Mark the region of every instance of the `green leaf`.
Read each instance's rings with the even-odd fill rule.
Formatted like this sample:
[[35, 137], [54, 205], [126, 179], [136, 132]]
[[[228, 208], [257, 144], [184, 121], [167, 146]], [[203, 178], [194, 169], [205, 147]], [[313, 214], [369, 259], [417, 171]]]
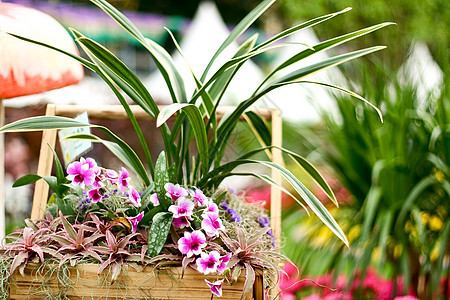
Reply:
[[166, 242], [169, 233], [173, 218], [173, 214], [169, 212], [161, 212], [156, 214], [153, 218], [153, 222], [151, 226], [149, 231], [148, 246], [148, 255], [151, 257], [158, 255], [161, 251]]
[[0, 132], [20, 132], [37, 131], [49, 129], [63, 129], [68, 128], [91, 127], [95, 126], [90, 124], [80, 122], [76, 120], [70, 118], [55, 116], [36, 116], [38, 117], [33, 117], [19, 120], [8, 124], [0, 128]]
[[139, 223], [139, 224], [144, 225], [148, 225], [153, 218], [157, 213], [161, 212], [162, 209], [161, 206], [157, 206], [145, 213], [142, 219]]
[[365, 55], [387, 48], [384, 46], [375, 46], [347, 53], [329, 58], [319, 62], [296, 70], [289, 73], [270, 83], [261, 93], [264, 93], [264, 91], [269, 91], [271, 86], [279, 84], [297, 80], [318, 72], [332, 67], [337, 66], [343, 63]]
[[48, 144], [47, 144], [50, 149], [52, 150], [53, 154], [55, 169], [55, 170], [57, 181], [58, 184], [62, 184], [65, 180], [65, 177], [64, 170], [60, 161], [54, 149]]
[[250, 111], [246, 111], [248, 112], [245, 112], [244, 117], [254, 133], [258, 140], [259, 140], [262, 147], [266, 147], [271, 145], [272, 141], [272, 136], [270, 131], [265, 122], [259, 115], [254, 112]]
[[41, 176], [33, 174], [31, 174], [23, 176], [16, 180], [12, 186], [13, 188], [22, 186], [35, 183], [37, 181], [42, 178]]
[[155, 167], [155, 176], [154, 180], [155, 188], [160, 204], [160, 206], [167, 210], [171, 203], [171, 199], [168, 199], [164, 185], [169, 182], [169, 177], [167, 169], [167, 165], [165, 153], [163, 150], [159, 155], [156, 162]]
[[[343, 13], [347, 12], [352, 9], [348, 7], [338, 12], [318, 17], [313, 19], [297, 25], [285, 30], [264, 42], [258, 45], [255, 49], [256, 50], [266, 46], [275, 42], [290, 35], [303, 29], [305, 29], [313, 26], [330, 19]], [[314, 52], [314, 49], [310, 49], [313, 50]]]
[[60, 214], [60, 217], [65, 230], [69, 237], [73, 240], [77, 240], [77, 234], [73, 227], [64, 216], [65, 215]]
[[261, 84], [259, 88], [255, 92], [255, 93], [275, 74], [279, 71], [287, 67], [312, 55], [331, 48], [372, 32], [387, 26], [395, 23], [387, 22], [372, 26], [353, 32], [325, 41], [313, 46], [313, 50], [309, 49], [304, 50], [290, 58], [281, 64], [270, 73], [264, 80]]
[[21, 40], [25, 41], [38, 45], [48, 48], [66, 55], [76, 60], [86, 67], [94, 71], [95, 71], [96, 67], [93, 63], [83, 58], [66, 51], [63, 50], [44, 43], [30, 39], [11, 33], [6, 33], [12, 36]]
[[271, 162], [261, 161], [249, 160], [249, 162], [257, 163], [274, 169], [278, 171], [291, 185], [295, 189], [310, 208], [329, 229], [340, 239], [348, 246], [349, 246], [347, 239], [345, 235], [342, 230], [328, 211], [323, 205], [302, 183], [288, 170], [276, 164]]
[[203, 119], [199, 110], [195, 105], [191, 104], [173, 104], [164, 108], [158, 116], [157, 121], [157, 126], [160, 126], [164, 123], [175, 113], [180, 110], [187, 115], [188, 118], [195, 136], [196, 141], [199, 154], [200, 162], [203, 169], [203, 174], [205, 174], [209, 165], [208, 144], [205, 125]]

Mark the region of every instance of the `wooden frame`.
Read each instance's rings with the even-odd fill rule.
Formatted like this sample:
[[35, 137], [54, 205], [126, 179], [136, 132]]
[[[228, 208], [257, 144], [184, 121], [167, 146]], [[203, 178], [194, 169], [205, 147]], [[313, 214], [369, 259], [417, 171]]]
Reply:
[[[124, 120], [128, 118], [122, 106], [118, 105], [89, 106], [67, 105], [58, 105], [48, 104], [46, 111], [46, 116], [55, 116], [74, 117], [86, 111], [90, 118], [100, 120]], [[56, 144], [57, 130], [47, 130], [43, 132], [37, 174], [43, 176], [50, 176], [53, 163], [53, 154], [48, 145], [54, 148]], [[271, 220], [271, 227], [277, 243], [279, 246], [281, 233], [281, 191], [275, 187], [271, 187], [271, 194], [270, 208]], [[32, 220], [42, 218], [47, 204], [49, 187], [45, 181], [39, 180], [36, 184], [34, 193], [31, 217]], [[272, 145], [281, 147], [282, 141], [282, 120], [280, 111], [273, 109], [258, 109], [257, 113], [267, 121], [272, 122]], [[138, 120], [151, 120], [150, 116], [137, 106], [133, 105], [131, 109], [133, 113]], [[257, 299], [263, 299], [263, 282], [262, 277], [255, 284], [253, 291], [253, 295]], [[281, 165], [283, 163], [281, 150], [274, 147], [271, 158], [273, 162]], [[232, 107], [220, 107], [217, 112], [219, 118], [223, 117], [224, 114], [232, 110]], [[281, 175], [277, 172], [273, 170], [271, 175], [275, 182], [281, 184], [282, 180]], [[273, 295], [277, 294], [277, 289], [274, 289]]]

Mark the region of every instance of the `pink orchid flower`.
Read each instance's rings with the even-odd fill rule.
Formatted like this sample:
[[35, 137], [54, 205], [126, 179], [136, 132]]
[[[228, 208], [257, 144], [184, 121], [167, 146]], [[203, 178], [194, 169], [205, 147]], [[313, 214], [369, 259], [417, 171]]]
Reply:
[[141, 198], [139, 193], [133, 188], [132, 187], [129, 193], [129, 197], [127, 201], [127, 203], [130, 203], [136, 207], [140, 207], [141, 205]]
[[166, 196], [171, 197], [172, 201], [173, 202], [177, 201], [180, 198], [188, 196], [188, 192], [182, 187], [181, 188], [179, 184], [166, 183], [164, 187], [167, 192]]
[[123, 167], [122, 167], [121, 171], [118, 176], [117, 179], [117, 185], [119, 189], [123, 192], [125, 191], [125, 189], [130, 187], [130, 186], [129, 182], [130, 178], [128, 170]]
[[174, 218], [172, 224], [177, 228], [181, 229], [186, 227], [190, 225], [189, 221], [187, 217], [180, 217], [178, 218]]
[[218, 251], [214, 250], [209, 253], [208, 254], [203, 252], [201, 253], [201, 257], [199, 257], [196, 261], [196, 263], [198, 271], [206, 275], [207, 274], [213, 273], [217, 272], [217, 266], [219, 265], [220, 261], [220, 255]]
[[203, 206], [207, 204], [208, 202], [208, 198], [204, 195], [202, 191], [196, 188], [194, 189], [196, 190], [190, 190], [190, 194], [194, 200], [194, 202], [198, 205]]
[[105, 169], [104, 171], [103, 169], [104, 176], [113, 183], [115, 183], [117, 180], [119, 176], [117, 172], [114, 170], [109, 169]]
[[217, 267], [218, 272], [222, 273], [221, 274], [225, 272], [227, 264], [230, 260], [232, 255], [231, 253], [227, 253], [226, 255], [221, 257], [219, 261], [219, 263]]
[[218, 280], [214, 282], [211, 282], [205, 279], [205, 281], [210, 288], [210, 289], [212, 293], [213, 294], [219, 297], [223, 296], [222, 295], [222, 287], [224, 280], [225, 279]]
[[224, 227], [220, 218], [218, 214], [209, 212], [206, 213], [202, 215], [204, 219], [203, 220], [201, 225], [202, 229], [206, 232], [208, 236], [217, 236], [219, 231], [224, 229]]
[[182, 200], [178, 202], [178, 205], [171, 205], [168, 209], [168, 211], [172, 212], [174, 214], [174, 218], [176, 218], [185, 217], [190, 218], [193, 212], [194, 207], [194, 203], [191, 201], [187, 199], [183, 198]]
[[206, 246], [206, 237], [201, 231], [197, 230], [191, 233], [187, 231], [184, 232], [184, 237], [180, 238], [178, 241], [178, 248], [182, 254], [187, 255], [185, 256], [190, 257], [194, 255], [199, 255], [204, 247]]
[[90, 169], [88, 164], [77, 161], [74, 162], [68, 165], [67, 170], [68, 175], [67, 177], [72, 183], [76, 185], [80, 185], [83, 189], [86, 186], [92, 185], [94, 183], [96, 175], [94, 171], [95, 170]]
[[210, 201], [206, 203], [206, 207], [204, 211], [204, 214], [210, 212], [208, 213], [213, 213], [218, 215], [219, 211], [219, 209], [217, 205], [212, 201]]
[[101, 201], [102, 197], [103, 196], [101, 191], [100, 188], [96, 188], [89, 190], [88, 194], [89, 196], [89, 197], [93, 203], [96, 203]]
[[157, 193], [155, 193], [150, 196], [150, 201], [153, 205], [154, 206], [158, 206], [160, 203], [158, 198]]
[[130, 223], [131, 223], [132, 227], [132, 233], [135, 233], [137, 230], [138, 223], [141, 221], [144, 215], [144, 212], [142, 212], [137, 215], [138, 216], [133, 217], [129, 217], [127, 218]]

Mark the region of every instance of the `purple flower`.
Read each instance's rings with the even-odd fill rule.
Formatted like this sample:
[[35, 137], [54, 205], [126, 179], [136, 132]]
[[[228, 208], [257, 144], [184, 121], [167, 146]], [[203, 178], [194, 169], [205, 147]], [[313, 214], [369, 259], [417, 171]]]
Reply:
[[128, 193], [128, 198], [127, 203], [130, 203], [136, 207], [140, 207], [141, 205], [141, 198], [139, 193], [133, 188], [131, 188], [131, 190], [129, 194]]
[[155, 193], [150, 196], [150, 201], [154, 206], [158, 206], [160, 203], [158, 198], [157, 193]]
[[222, 224], [222, 222], [218, 214], [208, 212], [202, 215], [204, 218], [201, 225], [202, 229], [204, 229], [208, 236], [217, 236], [219, 230], [224, 230], [224, 228]]
[[241, 222], [241, 216], [236, 213], [234, 214], [232, 214], [231, 217], [231, 221], [237, 222], [237, 223]]
[[102, 192], [100, 188], [97, 188], [89, 190], [88, 194], [90, 199], [93, 200], [91, 201], [95, 203], [100, 202], [103, 196]]
[[172, 201], [174, 202], [180, 198], [182, 197], [186, 197], [188, 195], [187, 191], [178, 184], [175, 185], [171, 183], [166, 183], [164, 187], [167, 192], [166, 196], [171, 197]]
[[207, 212], [218, 214], [219, 212], [218, 206], [213, 202], [211, 201], [206, 203], [206, 208], [204, 212], [205, 213], [209, 213]]
[[125, 188], [129, 188], [130, 186], [129, 182], [130, 178], [128, 170], [123, 167], [122, 167], [121, 171], [118, 176], [117, 181], [117, 185], [120, 190], [124, 192], [125, 190]]
[[188, 226], [189, 226], [189, 222], [187, 217], [181, 217], [177, 218], [174, 218], [173, 221], [173, 225], [177, 228], [184, 228]]
[[208, 202], [208, 198], [204, 195], [202, 191], [196, 188], [195, 190], [190, 190], [190, 194], [198, 205], [203, 206], [207, 204]]
[[190, 218], [193, 212], [194, 207], [194, 203], [191, 201], [187, 199], [183, 199], [177, 203], [179, 204], [177, 205], [171, 205], [168, 209], [168, 211], [172, 212], [174, 214], [174, 218], [185, 217], [186, 217]]
[[205, 279], [204, 279], [208, 286], [210, 287], [211, 293], [219, 297], [223, 296], [222, 295], [222, 285], [224, 281], [224, 279], [218, 280], [214, 282], [211, 282]]
[[185, 256], [190, 257], [193, 255], [199, 255], [204, 247], [206, 246], [206, 238], [204, 234], [199, 230], [196, 230], [191, 233], [187, 231], [184, 232], [184, 237], [180, 238], [178, 241], [178, 248], [182, 254], [187, 255]]
[[230, 187], [227, 189], [235, 195], [237, 195], [237, 190], [231, 187]]
[[138, 224], [142, 219], [144, 215], [144, 212], [142, 212], [137, 215], [138, 216], [133, 217], [129, 217], [127, 218], [130, 223], [131, 223], [132, 227], [132, 233], [135, 233], [137, 230], [137, 226]]
[[76, 161], [68, 165], [67, 170], [68, 175], [67, 177], [72, 183], [76, 185], [80, 185], [83, 189], [86, 186], [92, 185], [94, 183], [96, 175], [94, 171], [95, 170], [93, 170], [89, 168], [89, 164]]
[[229, 209], [228, 208], [228, 203], [226, 202], [221, 202], [220, 205], [221, 208], [225, 210]]
[[227, 214], [228, 213], [232, 215], [237, 213], [236, 212], [233, 208], [229, 207], [227, 210]]
[[225, 270], [228, 262], [230, 261], [232, 255], [231, 253], [227, 253], [226, 255], [221, 257], [218, 264], [217, 269], [220, 273], [224, 273]]
[[260, 215], [259, 216], [259, 223], [261, 227], [268, 227], [270, 225], [270, 221], [268, 217], [264, 217]]
[[220, 262], [220, 255], [218, 251], [213, 250], [209, 253], [208, 254], [203, 252], [201, 253], [201, 257], [199, 257], [196, 261], [196, 263], [198, 271], [206, 275], [206, 274], [215, 273]]

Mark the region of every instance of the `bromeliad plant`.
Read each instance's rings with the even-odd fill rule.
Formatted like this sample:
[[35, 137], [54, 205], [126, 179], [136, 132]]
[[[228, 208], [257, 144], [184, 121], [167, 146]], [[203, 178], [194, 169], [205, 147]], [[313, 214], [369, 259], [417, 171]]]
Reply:
[[[68, 168], [69, 177], [65, 178], [58, 160], [56, 178], [45, 178], [55, 192], [55, 203], [48, 208], [64, 226], [66, 220], [79, 227], [73, 231], [63, 226], [72, 237], [71, 247], [85, 247], [77, 238], [99, 231], [106, 236], [91, 242], [104, 244], [93, 248], [100, 255], [109, 255], [108, 261], [118, 258], [124, 263], [138, 251], [142, 262], [167, 250], [168, 260], [174, 259], [167, 241], [175, 243], [172, 247], [183, 255], [182, 266], [192, 265], [197, 256], [197, 269], [205, 273], [221, 271], [223, 266], [230, 268], [244, 267], [251, 283], [252, 266], [257, 265], [266, 268], [275, 268], [268, 258], [276, 256], [273, 251], [266, 249], [256, 241], [265, 231], [240, 230], [239, 222], [228, 222], [228, 226], [223, 227], [224, 218], [235, 221], [248, 217], [229, 210], [226, 216], [218, 207], [221, 196], [215, 194], [224, 178], [236, 175], [255, 176], [283, 189], [280, 185], [268, 176], [234, 171], [237, 166], [256, 164], [278, 170], [299, 196], [294, 197], [300, 204], [304, 201], [326, 226], [346, 244], [348, 243], [344, 233], [320, 201], [287, 169], [271, 162], [252, 159], [255, 154], [272, 152], [270, 131], [264, 121], [254, 113], [247, 111], [254, 103], [273, 90], [291, 84], [319, 84], [345, 92], [369, 104], [366, 100], [350, 91], [330, 84], [307, 81], [306, 76], [382, 49], [381, 45], [335, 56], [277, 77], [280, 71], [314, 54], [334, 47], [389, 25], [384, 23], [359, 30], [309, 46], [275, 68], [251, 95], [219, 121], [216, 113], [230, 82], [245, 62], [255, 56], [279, 47], [290, 46], [279, 41], [300, 30], [311, 27], [340, 15], [349, 9], [313, 19], [288, 29], [259, 44], [255, 35], [243, 42], [231, 58], [213, 72], [212, 67], [219, 55], [232, 43], [237, 40], [258, 17], [273, 4], [274, 0], [264, 0], [238, 24], [216, 52], [199, 78], [192, 71], [192, 79], [196, 84], [196, 91], [190, 96], [186, 93], [185, 80], [177, 70], [169, 52], [142, 34], [124, 15], [104, 0], [90, 0], [107, 13], [142, 45], [150, 54], [164, 78], [174, 103], [160, 110], [149, 92], [135, 74], [112, 53], [103, 46], [74, 29], [70, 29], [77, 42], [87, 55], [88, 60], [43, 43], [11, 34], [17, 38], [64, 53], [98, 74], [111, 88], [126, 112], [139, 139], [145, 158], [138, 157], [130, 146], [107, 128], [62, 117], [35, 117], [14, 122], [1, 128], [1, 132], [90, 127], [98, 129], [109, 138], [104, 139], [92, 134], [80, 134], [69, 137], [75, 139], [85, 139], [101, 143], [119, 158], [141, 181], [139, 190], [128, 186], [129, 172], [124, 168], [119, 173], [100, 168], [88, 159], [73, 163]], [[222, 163], [226, 147], [238, 122], [243, 114], [261, 143], [261, 148], [255, 149], [230, 162]], [[122, 92], [157, 122], [166, 148], [153, 164], [146, 138]], [[302, 157], [285, 149], [277, 148], [306, 170], [337, 206], [336, 198], [327, 183], [312, 165]], [[189, 228], [179, 240], [170, 234], [173, 228], [185, 228]], [[33, 182], [40, 178], [35, 175], [21, 179], [21, 184]], [[171, 128], [166, 122], [176, 113], [178, 117]], [[113, 233], [124, 234], [137, 231], [141, 233], [127, 238]], [[78, 187], [70, 191], [66, 184], [68, 179]], [[230, 235], [239, 239], [239, 244], [230, 243]], [[86, 222], [94, 223], [97, 230], [87, 228]], [[212, 290], [217, 290], [218, 283], [209, 283]], [[169, 31], [176, 47], [181, 52], [177, 42]], [[196, 143], [195, 154], [190, 145]], [[239, 257], [244, 260], [237, 260], [232, 257]], [[89, 190], [82, 193], [87, 185]]]

